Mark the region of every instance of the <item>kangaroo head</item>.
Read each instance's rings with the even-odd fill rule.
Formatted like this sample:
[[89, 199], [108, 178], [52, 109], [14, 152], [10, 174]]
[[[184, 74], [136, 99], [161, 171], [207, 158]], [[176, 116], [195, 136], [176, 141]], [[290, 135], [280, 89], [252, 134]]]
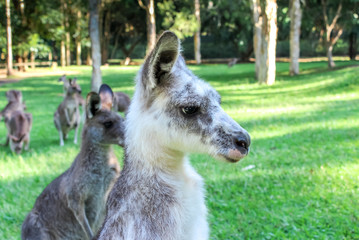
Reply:
[[9, 102], [17, 102], [21, 103], [22, 101], [22, 92], [17, 90], [9, 90], [6, 92], [6, 96]]
[[87, 95], [86, 102], [86, 122], [84, 126], [83, 135], [83, 139], [96, 143], [108, 145], [109, 144], [117, 144], [123, 147], [124, 141], [124, 121], [122, 117], [118, 114], [112, 111], [111, 110], [113, 102], [113, 93], [111, 89], [108, 85], [104, 84], [100, 87], [99, 93], [91, 92]]
[[24, 139], [25, 135], [20, 136], [8, 135], [8, 136], [10, 140], [10, 147], [11, 151], [17, 153], [15, 154], [20, 154], [22, 152], [23, 144], [23, 137]]
[[75, 77], [74, 79], [70, 79], [68, 80], [68, 84], [64, 86], [67, 91], [67, 95], [73, 95], [77, 93], [81, 94], [82, 91], [80, 86], [81, 85], [77, 84], [77, 80]]
[[[129, 132], [136, 121], [142, 121], [135, 126], [142, 129], [136, 131], [146, 134], [157, 141], [159, 145], [171, 150], [186, 153], [207, 153], [219, 159], [235, 162], [240, 160], [248, 154], [250, 142], [250, 137], [246, 130], [225, 113], [221, 106], [221, 99], [219, 94], [208, 84], [193, 74], [187, 67], [183, 58], [180, 54], [180, 41], [174, 33], [167, 31], [162, 34], [153, 50], [147, 57], [137, 77], [136, 92], [127, 119]], [[126, 132], [129, 136], [132, 134]]]

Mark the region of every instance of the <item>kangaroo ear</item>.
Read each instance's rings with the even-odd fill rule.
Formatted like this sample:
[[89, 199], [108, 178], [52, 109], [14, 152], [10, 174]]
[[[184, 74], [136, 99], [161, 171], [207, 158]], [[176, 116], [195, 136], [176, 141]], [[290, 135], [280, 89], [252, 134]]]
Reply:
[[58, 82], [62, 82], [60, 81], [65, 82], [66, 80], [66, 75], [65, 74], [59, 78], [58, 81]]
[[20, 91], [15, 91], [15, 94], [17, 101], [21, 103], [22, 101], [22, 92]]
[[101, 104], [102, 108], [109, 110], [111, 110], [112, 109], [114, 96], [112, 89], [106, 84], [102, 84], [100, 88], [99, 93], [101, 100]]
[[91, 119], [96, 113], [98, 111], [101, 109], [101, 100], [100, 95], [94, 92], [91, 92], [87, 95], [86, 100], [86, 117], [89, 119]]
[[176, 61], [180, 52], [180, 42], [178, 38], [174, 33], [169, 31], [165, 31], [159, 38], [153, 50], [147, 57], [144, 63], [142, 71], [142, 83], [144, 87], [147, 91], [151, 91], [153, 89], [164, 80], [166, 75], [171, 72], [172, 68]]

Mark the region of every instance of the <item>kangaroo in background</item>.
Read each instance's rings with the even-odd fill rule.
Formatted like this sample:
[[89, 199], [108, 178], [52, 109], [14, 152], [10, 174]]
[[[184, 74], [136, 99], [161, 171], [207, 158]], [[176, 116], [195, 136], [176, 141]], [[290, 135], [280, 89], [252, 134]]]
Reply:
[[[58, 81], [59, 82], [63, 82], [64, 97], [66, 97], [66, 95], [68, 88], [72, 85], [70, 84], [71, 80], [73, 82], [77, 82], [77, 78], [74, 78], [73, 81], [70, 77], [70, 79], [67, 79], [65, 74], [59, 78]], [[77, 93], [76, 96], [77, 100], [78, 99], [80, 106], [84, 106], [85, 105], [85, 101], [81, 94], [82, 93]]]
[[64, 139], [67, 139], [68, 134], [70, 130], [75, 129], [74, 143], [77, 144], [77, 138], [79, 125], [81, 120], [79, 108], [79, 102], [76, 96], [77, 94], [81, 93], [81, 89], [79, 85], [74, 80], [73, 82], [70, 78], [69, 82], [69, 86], [67, 89], [66, 95], [62, 103], [58, 106], [57, 110], [54, 115], [54, 120], [55, 126], [59, 133], [60, 141], [60, 146], [64, 146]]
[[225, 113], [220, 105], [221, 100], [219, 94], [211, 87], [192, 73], [186, 66], [184, 59], [180, 55], [180, 41], [174, 33], [167, 31], [161, 35], [152, 52], [148, 55], [136, 78], [135, 92], [128, 112], [126, 116], [125, 146], [125, 155], [124, 164], [121, 174], [111, 191], [107, 203], [107, 212], [105, 221], [95, 239], [107, 240], [114, 239], [168, 240], [194, 240], [209, 239], [209, 230], [206, 218], [207, 212], [204, 199], [203, 180], [191, 166], [187, 157], [188, 153], [206, 153], [216, 158], [230, 162], [237, 162], [249, 153], [250, 138], [248, 133], [236, 122]]
[[130, 97], [126, 94], [122, 92], [114, 92], [114, 99], [113, 110], [115, 111], [122, 112], [126, 113], [131, 102], [131, 101]]
[[92, 92], [87, 95], [86, 104], [86, 120], [82, 134], [82, 143], [80, 152], [75, 159], [71, 167], [47, 186], [37, 199], [32, 210], [26, 218], [22, 226], [22, 234], [21, 236], [23, 240], [36, 240], [79, 239], [77, 240], [91, 239], [101, 225], [105, 215], [105, 205], [109, 190], [113, 186], [115, 179], [119, 176], [120, 168], [110, 144], [124, 145], [124, 126], [123, 119], [116, 113], [111, 111], [113, 95], [111, 88], [106, 85], [102, 85], [100, 89], [99, 94]]
[[17, 111], [19, 110], [11, 112], [11, 113], [6, 123], [6, 126], [8, 130], [7, 141], [5, 145], [7, 145], [9, 140], [10, 144], [10, 147], [11, 151], [16, 153], [19, 154], [22, 152], [23, 146], [25, 143], [25, 150], [29, 150], [30, 138], [30, 133], [32, 125], [32, 114], [28, 113], [24, 113], [23, 111]]
[[3, 117], [6, 123], [7, 120], [13, 111], [18, 111], [16, 110], [24, 111], [26, 108], [25, 102], [23, 102], [22, 92], [17, 90], [8, 90], [5, 95], [8, 100], [8, 103], [0, 113], [0, 119], [1, 121]]

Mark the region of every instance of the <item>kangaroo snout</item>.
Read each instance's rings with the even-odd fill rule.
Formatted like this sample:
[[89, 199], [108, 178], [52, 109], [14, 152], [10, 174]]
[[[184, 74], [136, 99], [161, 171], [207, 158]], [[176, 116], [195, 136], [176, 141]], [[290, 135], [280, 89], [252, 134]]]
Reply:
[[224, 157], [230, 162], [237, 162], [248, 155], [249, 151], [250, 141], [250, 137], [248, 133], [246, 132], [242, 132], [238, 134], [237, 134], [232, 138], [233, 140], [233, 144], [234, 148], [230, 148], [227, 153]]
[[251, 142], [249, 134], [246, 132], [242, 132], [233, 137], [233, 140], [235, 148], [243, 154], [246, 155], [248, 154], [249, 148]]

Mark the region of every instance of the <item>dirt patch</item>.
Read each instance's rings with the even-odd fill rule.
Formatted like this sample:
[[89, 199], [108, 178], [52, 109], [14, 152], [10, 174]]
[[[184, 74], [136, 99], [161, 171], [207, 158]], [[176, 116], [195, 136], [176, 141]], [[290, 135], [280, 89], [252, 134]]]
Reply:
[[9, 77], [6, 76], [6, 70], [4, 69], [0, 69], [0, 86], [5, 84], [17, 82], [22, 80], [26, 78], [33, 77], [54, 76], [60, 76], [64, 74], [69, 75], [79, 74], [80, 72], [79, 71], [59, 70], [55, 70], [47, 68], [38, 68], [40, 69], [29, 70], [25, 72], [14, 71], [14, 74]]

